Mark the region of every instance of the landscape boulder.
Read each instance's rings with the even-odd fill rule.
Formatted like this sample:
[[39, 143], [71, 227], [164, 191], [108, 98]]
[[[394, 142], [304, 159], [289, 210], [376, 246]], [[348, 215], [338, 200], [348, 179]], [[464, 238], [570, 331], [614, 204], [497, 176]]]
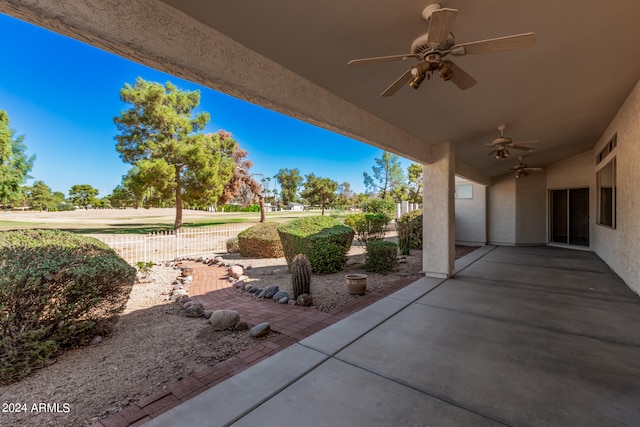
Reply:
[[272, 298], [277, 301], [280, 301], [283, 297], [287, 297], [288, 298], [289, 296], [287, 292], [283, 290], [280, 290], [274, 294]]
[[255, 326], [251, 329], [250, 334], [253, 337], [260, 337], [265, 335], [269, 333], [270, 331], [270, 325], [268, 322], [264, 322]]
[[229, 267], [229, 276], [234, 278], [238, 278], [243, 275], [244, 271], [242, 266], [238, 265], [233, 265]]
[[204, 314], [204, 308], [202, 304], [198, 303], [191, 303], [191, 305], [186, 308], [185, 311], [185, 316], [190, 317], [202, 317]]
[[209, 322], [212, 326], [214, 330], [225, 330], [235, 325], [239, 322], [240, 318], [238, 311], [234, 310], [228, 310], [215, 310], [209, 319]]
[[279, 291], [279, 287], [277, 286], [270, 286], [266, 288], [266, 289], [263, 296], [268, 299], [273, 298], [274, 295]]
[[302, 306], [304, 307], [311, 306], [313, 303], [313, 299], [310, 295], [306, 294], [300, 294], [296, 300], [296, 305]]

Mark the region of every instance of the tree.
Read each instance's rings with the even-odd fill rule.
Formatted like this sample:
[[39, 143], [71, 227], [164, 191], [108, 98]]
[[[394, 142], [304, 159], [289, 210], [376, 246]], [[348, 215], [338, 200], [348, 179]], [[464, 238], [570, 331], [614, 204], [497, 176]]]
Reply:
[[364, 183], [370, 193], [378, 193], [380, 197], [384, 199], [395, 191], [396, 197], [400, 193], [400, 189], [403, 185], [405, 180], [403, 171], [400, 165], [399, 156], [385, 151], [381, 158], [375, 158], [376, 165], [372, 167], [373, 173], [373, 177], [365, 172], [363, 173], [364, 179]]
[[298, 200], [297, 193], [298, 189], [302, 183], [303, 179], [297, 168], [291, 169], [284, 168], [286, 169], [280, 169], [278, 173], [274, 176], [275, 180], [279, 183], [281, 188], [280, 195], [284, 205]]
[[324, 215], [325, 208], [331, 207], [335, 201], [337, 196], [336, 192], [338, 187], [338, 183], [328, 178], [316, 177], [313, 173], [306, 176], [306, 180], [304, 184], [304, 189], [301, 193], [301, 196], [305, 199], [312, 205], [320, 205], [322, 210], [322, 215]]
[[88, 184], [81, 184], [79, 185], [73, 185], [69, 191], [69, 198], [75, 206], [80, 206], [86, 209], [88, 206], [93, 205], [95, 206], [96, 202], [95, 198], [98, 194], [99, 191]]
[[408, 168], [409, 194], [409, 200], [413, 203], [422, 203], [423, 177], [423, 170], [422, 165], [416, 163], [412, 163]]
[[21, 187], [29, 176], [28, 174], [31, 170], [35, 159], [35, 155], [27, 158], [26, 151], [26, 146], [23, 142], [24, 136], [15, 136], [15, 131], [9, 127], [9, 117], [5, 110], [0, 110], [0, 205], [9, 206], [23, 198], [23, 191]]
[[42, 181], [39, 180], [34, 182], [30, 192], [30, 201], [32, 209], [37, 209], [41, 211], [49, 208], [53, 203], [53, 198], [50, 187], [49, 187]]
[[133, 106], [113, 120], [121, 134], [116, 136], [117, 143], [116, 148], [125, 162], [135, 165], [138, 169], [139, 181], [155, 189], [161, 194], [171, 194], [175, 201], [176, 214], [174, 227], [177, 231], [182, 225], [182, 209], [184, 203], [196, 205], [214, 205], [232, 175], [235, 164], [232, 156], [236, 143], [229, 133], [223, 132], [204, 134], [200, 133], [211, 119], [206, 111], [193, 116], [193, 110], [200, 104], [200, 91], [181, 91], [169, 81], [164, 85], [138, 78], [133, 86], [126, 84], [120, 91], [120, 100]]
[[110, 203], [112, 207], [116, 208], [133, 207], [136, 201], [134, 193], [129, 189], [123, 185], [117, 185], [108, 197]]
[[265, 218], [264, 197], [262, 193], [263, 189], [262, 185], [254, 178], [255, 174], [250, 174], [249, 169], [253, 166], [252, 162], [246, 159], [248, 152], [236, 145], [235, 149], [232, 155], [235, 165], [231, 178], [225, 185], [222, 193], [218, 200], [219, 203], [224, 204], [232, 200], [241, 196], [243, 199], [243, 204], [248, 204], [257, 199], [260, 206], [260, 222], [265, 222]]
[[337, 205], [341, 205], [347, 207], [353, 206], [353, 205], [357, 204], [358, 198], [355, 192], [352, 191], [349, 182], [344, 182], [339, 185], [337, 191], [338, 193], [336, 203]]

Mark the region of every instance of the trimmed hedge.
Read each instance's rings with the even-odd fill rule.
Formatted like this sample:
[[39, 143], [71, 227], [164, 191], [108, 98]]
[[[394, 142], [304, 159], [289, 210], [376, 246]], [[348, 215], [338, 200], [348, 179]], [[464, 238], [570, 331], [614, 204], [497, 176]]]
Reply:
[[355, 232], [352, 228], [342, 224], [337, 219], [327, 216], [310, 216], [296, 219], [280, 225], [278, 231], [287, 262], [290, 266], [293, 259], [297, 254], [303, 254], [307, 256], [312, 267], [312, 271], [317, 274], [325, 274], [337, 272], [343, 268], [347, 260], [346, 254], [351, 246]]
[[228, 253], [238, 253], [239, 251], [239, 241], [237, 235], [236, 237], [232, 237], [227, 240], [226, 243], [226, 248]]
[[396, 243], [380, 240], [373, 240], [368, 242], [367, 241], [364, 267], [365, 271], [369, 271], [384, 274], [388, 274], [397, 264], [398, 247]]
[[0, 233], [0, 384], [7, 384], [21, 379], [64, 349], [84, 344], [97, 333], [107, 332], [111, 323], [124, 309], [136, 275], [136, 269], [129, 265], [105, 244], [95, 239], [55, 230], [23, 230]]
[[249, 228], [239, 233], [238, 238], [239, 249], [240, 255], [244, 257], [265, 258], [278, 258], [284, 256], [282, 245], [277, 229], [279, 224], [272, 222], [264, 222]]
[[366, 245], [367, 242], [373, 240], [382, 240], [385, 234], [386, 228], [391, 218], [384, 214], [360, 213], [347, 215], [344, 220], [345, 224], [353, 228], [356, 234], [356, 238], [361, 244]]

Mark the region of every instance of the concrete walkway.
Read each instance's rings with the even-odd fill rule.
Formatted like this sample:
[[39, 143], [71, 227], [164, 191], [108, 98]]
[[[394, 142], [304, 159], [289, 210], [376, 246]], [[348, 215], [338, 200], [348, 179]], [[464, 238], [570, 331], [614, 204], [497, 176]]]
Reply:
[[187, 425], [282, 426], [425, 426], [509, 425], [514, 426], [639, 426], [640, 415], [640, 300], [594, 253], [547, 247], [484, 247], [457, 261], [455, 278], [445, 280], [424, 278], [398, 291], [287, 348], [147, 422], [146, 427]]

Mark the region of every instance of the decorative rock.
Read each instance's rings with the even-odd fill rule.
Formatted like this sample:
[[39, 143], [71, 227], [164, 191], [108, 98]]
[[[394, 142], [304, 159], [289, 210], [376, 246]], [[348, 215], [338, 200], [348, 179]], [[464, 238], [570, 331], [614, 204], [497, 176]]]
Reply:
[[287, 301], [288, 305], [296, 305], [296, 300], [292, 299], [291, 298], [288, 302]]
[[214, 330], [224, 330], [229, 328], [235, 325], [239, 322], [240, 318], [239, 313], [235, 310], [215, 310], [211, 316], [209, 320]]
[[204, 314], [204, 308], [202, 304], [198, 303], [190, 303], [191, 305], [185, 309], [185, 316], [190, 317], [202, 317]]
[[280, 290], [274, 294], [272, 298], [277, 301], [281, 300], [284, 297], [289, 297], [288, 293], [286, 291]]
[[204, 310], [203, 315], [205, 318], [209, 319], [213, 313], [215, 311], [213, 310]]
[[191, 305], [196, 304], [192, 301], [188, 301], [183, 303], [183, 307], [186, 309], [190, 307]]
[[248, 291], [253, 294], [254, 294], [262, 292], [262, 289], [261, 289], [257, 287], [253, 287]]
[[264, 322], [255, 326], [251, 329], [250, 334], [253, 337], [259, 337], [268, 334], [270, 331], [270, 325], [268, 322]]
[[299, 295], [296, 301], [296, 305], [303, 306], [303, 307], [310, 306], [313, 304], [313, 299], [310, 295], [306, 294], [302, 294], [300, 295]]
[[184, 277], [191, 276], [193, 273], [193, 268], [189, 267], [184, 267], [182, 270], [182, 276]]
[[184, 277], [184, 283], [189, 283], [193, 281], [193, 277], [190, 275]]
[[181, 284], [177, 284], [179, 285], [174, 285], [173, 288], [173, 290], [178, 290], [183, 289], [183, 285]]
[[244, 289], [245, 291], [250, 292], [254, 287], [254, 286], [250, 284], [246, 284]]
[[229, 269], [229, 273], [230, 277], [237, 278], [238, 278], [242, 275], [244, 271], [242, 267], [238, 265], [232, 265]]
[[243, 289], [245, 285], [245, 282], [241, 280], [238, 280], [234, 285], [236, 289]]
[[265, 290], [264, 297], [265, 298], [269, 299], [272, 298], [278, 291], [279, 293], [279, 287], [277, 286], [270, 286]]
[[174, 290], [172, 295], [175, 296], [187, 296], [188, 294], [188, 292], [186, 290], [182, 289], [177, 289], [179, 290]]
[[223, 257], [218, 256], [214, 257], [213, 261], [216, 263], [220, 264], [220, 263], [224, 262], [224, 259], [222, 258]]
[[278, 301], [278, 303], [283, 304], [285, 304], [289, 302], [289, 297], [287, 296], [285, 296], [281, 298]]
[[397, 260], [399, 264], [403, 264], [408, 262], [406, 258], [404, 257], [399, 257]]
[[96, 345], [100, 343], [103, 339], [103, 337], [99, 335], [97, 335], [90, 341], [89, 345]]
[[258, 298], [265, 298], [265, 295], [267, 291], [266, 290], [262, 290], [258, 293], [257, 294]]
[[234, 327], [235, 330], [238, 331], [244, 331], [248, 329], [249, 329], [249, 325], [245, 322], [243, 321], [239, 321]]

